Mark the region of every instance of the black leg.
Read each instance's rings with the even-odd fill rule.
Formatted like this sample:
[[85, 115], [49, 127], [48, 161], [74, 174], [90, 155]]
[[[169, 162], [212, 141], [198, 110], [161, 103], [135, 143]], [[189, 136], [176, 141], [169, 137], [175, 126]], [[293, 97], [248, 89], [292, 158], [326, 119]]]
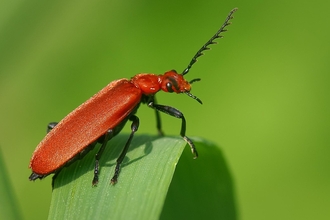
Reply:
[[108, 141], [114, 136], [114, 133], [112, 129], [109, 129], [105, 135], [104, 134], [102, 144], [99, 150], [95, 156], [94, 176], [92, 182], [92, 186], [96, 186], [98, 182], [99, 170], [99, 161], [101, 157], [102, 153], [103, 153]]
[[52, 122], [48, 124], [47, 129], [47, 133], [48, 133], [59, 123], [55, 122]]
[[111, 180], [111, 184], [113, 184], [113, 185], [117, 183], [118, 178], [120, 171], [120, 166], [124, 159], [130, 145], [130, 144], [135, 132], [138, 130], [139, 124], [139, 119], [137, 116], [133, 115], [131, 116], [130, 116], [129, 120], [132, 121], [131, 129], [131, 133], [128, 140], [127, 141], [122, 152], [121, 153], [116, 162], [115, 172], [114, 175]]
[[45, 177], [47, 175], [40, 175], [33, 172], [32, 172], [30, 176], [29, 175], [29, 180], [32, 181], [36, 180], [37, 179], [41, 179]]
[[[161, 126], [162, 128], [161, 124], [161, 120], [159, 112], [156, 108], [155, 110], [156, 118], [156, 123], [158, 134], [158, 135], [163, 136], [164, 136], [164, 131], [163, 133]], [[153, 99], [153, 101], [156, 105], [156, 101], [154, 96]]]
[[173, 116], [182, 120], [181, 129], [180, 134], [184, 140], [188, 143], [194, 156], [194, 160], [195, 159], [198, 157], [198, 153], [193, 142], [185, 135], [186, 129], [186, 121], [183, 114], [179, 110], [169, 106], [160, 105], [156, 104], [152, 101], [151, 100], [148, 104], [148, 106], [156, 110], [156, 111], [160, 111], [172, 116]]

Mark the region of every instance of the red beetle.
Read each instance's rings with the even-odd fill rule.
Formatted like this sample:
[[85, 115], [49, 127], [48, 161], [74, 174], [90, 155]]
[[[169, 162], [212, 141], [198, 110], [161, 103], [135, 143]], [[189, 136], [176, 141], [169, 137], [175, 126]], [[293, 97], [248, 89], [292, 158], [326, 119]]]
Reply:
[[180, 74], [173, 70], [167, 72], [163, 75], [147, 74], [139, 74], [130, 79], [122, 79], [111, 82], [104, 88], [69, 114], [62, 120], [58, 123], [50, 123], [48, 126], [48, 133], [37, 147], [32, 156], [29, 167], [33, 170], [29, 178], [31, 180], [41, 179], [52, 173], [58, 173], [62, 167], [66, 165], [78, 156], [94, 147], [97, 142], [102, 144], [95, 157], [94, 177], [92, 183], [94, 185], [98, 184], [99, 164], [99, 160], [109, 140], [120, 132], [128, 120], [132, 121], [131, 132], [122, 152], [117, 160], [114, 176], [111, 180], [112, 185], [116, 183], [120, 172], [120, 166], [127, 152], [134, 134], [138, 130], [139, 124], [139, 118], [135, 115], [141, 103], [145, 103], [156, 111], [157, 128], [160, 134], [163, 134], [161, 130], [159, 110], [160, 111], [182, 120], [180, 136], [188, 143], [195, 158], [198, 156], [197, 151], [192, 141], [186, 135], [186, 121], [184, 116], [180, 111], [175, 108], [168, 106], [156, 104], [154, 95], [159, 91], [180, 93], [184, 93], [202, 104], [200, 99], [190, 93], [192, 83], [201, 79], [194, 79], [188, 82], [183, 77], [188, 72], [199, 56], [203, 55], [203, 51], [209, 49], [208, 46], [215, 43], [214, 40], [221, 37], [220, 34], [226, 31], [225, 28], [229, 24], [233, 14], [237, 9], [235, 8], [230, 12], [221, 28], [215, 34], [194, 56], [186, 69]]

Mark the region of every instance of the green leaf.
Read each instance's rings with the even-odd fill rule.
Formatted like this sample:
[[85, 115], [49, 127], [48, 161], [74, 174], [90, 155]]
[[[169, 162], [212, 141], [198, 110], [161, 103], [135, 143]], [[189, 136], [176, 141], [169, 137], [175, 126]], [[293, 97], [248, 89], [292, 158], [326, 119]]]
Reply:
[[212, 143], [202, 139], [194, 139], [194, 140], [200, 156], [195, 160], [191, 160], [191, 151], [186, 147], [180, 159], [169, 189], [161, 217], [161, 219], [191, 219], [204, 219], [233, 220], [237, 219], [237, 215], [234, 192], [233, 181], [223, 156], [219, 148]]
[[[89, 153], [82, 159], [75, 162], [61, 171], [54, 182], [54, 187], [49, 216], [49, 219], [132, 219], [136, 220], [141, 219], [158, 219], [162, 216], [165, 220], [170, 215], [172, 220], [176, 215], [171, 211], [172, 207], [168, 204], [173, 202], [173, 197], [181, 198], [175, 202], [180, 204], [176, 209], [180, 209], [181, 203], [187, 203], [184, 194], [176, 195], [176, 190], [181, 184], [186, 189], [192, 186], [197, 187], [189, 189], [193, 192], [204, 191], [205, 183], [208, 179], [204, 179], [203, 168], [207, 168], [211, 162], [204, 165], [200, 162], [193, 165], [201, 165], [200, 169], [185, 173], [185, 169], [192, 171], [189, 167], [190, 162], [193, 163], [201, 159], [194, 160], [189, 148], [181, 138], [177, 137], [152, 137], [144, 135], [135, 136], [125, 159], [122, 165], [118, 183], [114, 186], [109, 183], [114, 173], [114, 166], [116, 160], [129, 136], [123, 135], [119, 135], [110, 141], [102, 156], [100, 163], [101, 168], [100, 173], [99, 183], [97, 187], [92, 187], [92, 183], [94, 163], [94, 158], [98, 148]], [[174, 178], [172, 184], [171, 182], [179, 159], [183, 166], [175, 172], [179, 175], [183, 178]], [[206, 175], [222, 175], [222, 172], [218, 173], [219, 163]], [[226, 188], [218, 185], [216, 181], [216, 186], [207, 190], [216, 196], [218, 192], [213, 190], [220, 187], [220, 191]], [[186, 182], [197, 176], [203, 177], [195, 183], [198, 185], [186, 183]], [[181, 154], [185, 147], [188, 149], [180, 160]], [[203, 148], [199, 141], [196, 141], [197, 147]], [[207, 149], [197, 149], [203, 154]], [[212, 186], [213, 182], [208, 182], [207, 187]], [[191, 195], [199, 195], [204, 193], [191, 193]], [[234, 208], [230, 207], [229, 212], [233, 212]], [[170, 186], [169, 196], [166, 198]], [[218, 148], [213, 147], [211, 152]], [[187, 193], [190, 190], [182, 190]], [[189, 160], [188, 164], [184, 158]], [[188, 207], [186, 211], [191, 212]], [[189, 208], [195, 210], [193, 206]], [[223, 197], [222, 200], [227, 198]], [[165, 199], [166, 203], [164, 208]]]
[[4, 162], [3, 159], [1, 148], [0, 149], [0, 171], [1, 175], [0, 182], [0, 219], [4, 219], [8, 220], [15, 219], [22, 219], [20, 208], [15, 196], [14, 191], [10, 182], [10, 179]]

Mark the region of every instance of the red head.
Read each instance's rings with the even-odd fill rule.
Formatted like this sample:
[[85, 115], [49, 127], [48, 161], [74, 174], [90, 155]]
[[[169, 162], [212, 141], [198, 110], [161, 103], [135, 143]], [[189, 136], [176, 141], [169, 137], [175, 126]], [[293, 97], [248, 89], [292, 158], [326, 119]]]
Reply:
[[198, 98], [190, 93], [191, 87], [192, 82], [200, 81], [200, 79], [194, 79], [189, 82], [184, 79], [183, 74], [179, 74], [174, 70], [172, 70], [167, 72], [163, 75], [159, 75], [159, 82], [161, 86], [161, 89], [166, 92], [184, 93], [196, 100], [200, 103], [202, 104], [202, 101]]

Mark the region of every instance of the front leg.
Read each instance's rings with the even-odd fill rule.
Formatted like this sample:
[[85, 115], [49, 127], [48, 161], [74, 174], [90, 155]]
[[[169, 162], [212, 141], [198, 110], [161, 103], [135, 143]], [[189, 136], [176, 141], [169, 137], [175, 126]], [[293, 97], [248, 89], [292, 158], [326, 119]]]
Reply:
[[[159, 112], [155, 107], [154, 110], [155, 108], [156, 119], [156, 123], [158, 134], [158, 135], [163, 136], [164, 136], [164, 132], [162, 130], [161, 120]], [[155, 97], [152, 98], [153, 100], [154, 105], [156, 105], [156, 101]]]
[[148, 106], [156, 110], [156, 111], [160, 111], [172, 116], [178, 118], [182, 120], [181, 127], [180, 135], [189, 145], [194, 156], [194, 160], [195, 159], [198, 157], [198, 153], [192, 140], [185, 135], [186, 131], [186, 121], [184, 116], [182, 112], [181, 112], [177, 109], [173, 107], [163, 105], [155, 104], [154, 101], [149, 101], [148, 104]]

